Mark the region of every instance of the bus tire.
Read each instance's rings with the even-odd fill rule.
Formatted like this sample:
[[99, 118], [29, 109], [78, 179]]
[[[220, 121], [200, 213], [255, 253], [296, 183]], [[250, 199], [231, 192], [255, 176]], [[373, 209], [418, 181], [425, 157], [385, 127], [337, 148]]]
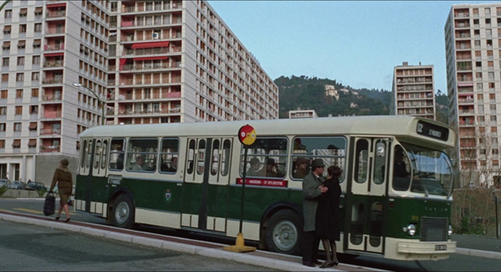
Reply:
[[280, 253], [298, 255], [300, 252], [300, 233], [302, 229], [302, 220], [298, 214], [291, 210], [281, 210], [271, 216], [268, 222], [265, 235], [266, 248], [271, 251]]
[[125, 228], [129, 228], [129, 229], [134, 227], [135, 209], [134, 205], [130, 197], [124, 194], [120, 194], [114, 202], [111, 215], [111, 220], [113, 224], [118, 227]]

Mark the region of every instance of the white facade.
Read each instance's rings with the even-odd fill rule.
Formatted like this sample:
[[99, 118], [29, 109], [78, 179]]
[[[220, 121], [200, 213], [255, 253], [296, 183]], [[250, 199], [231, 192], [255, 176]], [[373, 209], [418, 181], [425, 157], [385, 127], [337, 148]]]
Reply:
[[462, 185], [485, 186], [490, 186], [499, 181], [499, 139], [498, 130], [500, 126], [501, 98], [500, 56], [501, 42], [501, 3], [491, 3], [487, 4], [469, 4], [453, 5], [447, 20], [445, 27], [447, 70], [449, 122], [458, 132], [458, 146], [456, 152], [459, 161], [458, 165], [462, 176]]
[[60, 159], [69, 158], [72, 172], [77, 170], [79, 146], [79, 134], [87, 128], [104, 123], [108, 125], [212, 121], [278, 118], [278, 88], [254, 58], [207, 2], [201, 1], [166, 0], [149, 2], [137, 1], [82, 1], [29, 0], [9, 2], [0, 13], [2, 47], [0, 53], [2, 60], [0, 90], [0, 178], [35, 180], [49, 183]]
[[435, 102], [434, 69], [433, 65], [410, 65], [404, 61], [402, 65], [394, 67], [393, 83], [392, 88], [392, 101], [390, 109], [390, 114], [395, 115], [411, 115], [436, 120], [435, 107]]

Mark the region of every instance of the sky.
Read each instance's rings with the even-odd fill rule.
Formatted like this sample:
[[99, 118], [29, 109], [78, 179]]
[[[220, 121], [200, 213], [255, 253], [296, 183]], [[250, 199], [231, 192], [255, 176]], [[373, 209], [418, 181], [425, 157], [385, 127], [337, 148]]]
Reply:
[[273, 80], [281, 76], [305, 76], [331, 79], [354, 88], [381, 89], [391, 91], [394, 67], [406, 62], [410, 65], [434, 65], [435, 75], [435, 91], [441, 90], [446, 95], [447, 89], [444, 27], [452, 6], [456, 4], [480, 4], [488, 1], [253, 1], [210, 0], [209, 3], [244, 46], [256, 57], [264, 70]]

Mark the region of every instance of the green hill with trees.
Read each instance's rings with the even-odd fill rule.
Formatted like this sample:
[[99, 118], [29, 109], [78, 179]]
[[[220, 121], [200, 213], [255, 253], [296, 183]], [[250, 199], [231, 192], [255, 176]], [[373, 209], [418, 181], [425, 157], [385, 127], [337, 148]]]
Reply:
[[[288, 77], [282, 76], [274, 80], [275, 84], [279, 87], [279, 112], [280, 118], [288, 118], [288, 113], [290, 110], [303, 109], [311, 109], [315, 110], [319, 117], [357, 115], [388, 115], [390, 111], [391, 95], [391, 91], [380, 89], [356, 89], [349, 86], [345, 86], [335, 80], [304, 76], [294, 76]], [[437, 119], [447, 124], [447, 113], [446, 109], [447, 101], [447, 96], [438, 91], [436, 95], [437, 111]], [[337, 92], [338, 96], [327, 96], [325, 86], [330, 84]]]

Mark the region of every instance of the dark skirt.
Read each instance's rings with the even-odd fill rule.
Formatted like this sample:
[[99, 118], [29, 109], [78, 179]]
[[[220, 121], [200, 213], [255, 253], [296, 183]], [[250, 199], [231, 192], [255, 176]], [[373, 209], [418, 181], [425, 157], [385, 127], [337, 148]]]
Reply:
[[63, 207], [66, 204], [68, 204], [68, 201], [71, 195], [72, 189], [70, 188], [59, 188], [58, 191], [60, 198], [60, 203]]

